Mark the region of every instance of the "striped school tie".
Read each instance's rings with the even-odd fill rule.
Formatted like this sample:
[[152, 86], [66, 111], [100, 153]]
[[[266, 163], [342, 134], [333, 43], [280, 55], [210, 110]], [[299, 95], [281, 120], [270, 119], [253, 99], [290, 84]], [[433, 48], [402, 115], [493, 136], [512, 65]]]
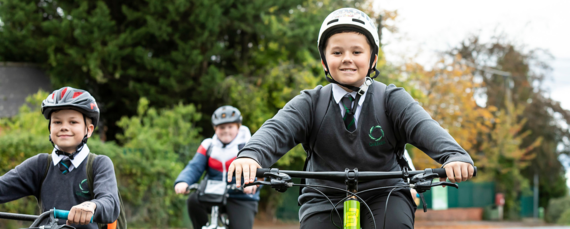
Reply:
[[348, 131], [354, 131], [356, 127], [355, 124], [355, 119], [354, 114], [351, 113], [353, 100], [354, 100], [350, 93], [347, 93], [342, 99], [341, 101], [343, 106], [345, 110], [345, 114], [343, 118], [343, 119], [345, 126]]
[[69, 171], [69, 167], [70, 167], [72, 163], [71, 164], [71, 160], [67, 159], [63, 160], [61, 160], [60, 163], [60, 167], [59, 165], [60, 170], [62, 173], [63, 174], [67, 174]]

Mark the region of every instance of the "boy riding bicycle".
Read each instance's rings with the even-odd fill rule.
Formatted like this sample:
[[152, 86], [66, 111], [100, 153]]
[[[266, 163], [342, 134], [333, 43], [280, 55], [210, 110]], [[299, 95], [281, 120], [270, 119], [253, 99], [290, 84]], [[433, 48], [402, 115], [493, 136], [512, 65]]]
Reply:
[[[269, 167], [293, 147], [300, 143], [307, 153], [307, 163], [305, 167], [307, 171], [341, 171], [356, 168], [360, 171], [399, 171], [408, 166], [402, 156], [406, 142], [414, 145], [443, 165], [451, 182], [461, 182], [471, 178], [474, 171], [473, 162], [468, 153], [435, 121], [429, 115], [404, 89], [391, 85], [387, 86], [373, 80], [379, 73], [376, 66], [378, 60], [379, 40], [377, 30], [368, 15], [356, 9], [345, 8], [334, 11], [324, 21], [319, 32], [318, 47], [326, 78], [331, 84], [311, 90], [306, 90], [288, 102], [285, 107], [263, 125], [240, 152], [237, 159], [230, 165], [228, 172], [228, 180], [232, 182], [232, 173], [235, 171], [238, 188], [243, 175], [245, 185], [254, 181], [257, 168]], [[301, 206], [299, 216], [302, 228], [334, 228], [329, 218], [332, 207], [326, 199], [312, 189], [304, 188], [299, 199]], [[389, 200], [387, 228], [413, 228], [416, 206], [408, 189], [400, 189], [393, 192]], [[377, 225], [382, 225], [388, 191], [376, 191], [360, 195], [372, 210]], [[406, 184], [402, 178], [363, 182], [358, 184], [362, 191], [371, 188]], [[345, 184], [341, 182], [307, 179], [306, 183], [312, 185], [323, 185], [344, 188]], [[346, 194], [330, 189], [319, 189], [336, 201], [344, 198]], [[371, 228], [373, 224], [369, 212], [362, 212], [361, 222], [362, 228]]]
[[98, 229], [98, 224], [89, 222], [93, 216], [93, 222], [109, 224], [115, 222], [119, 216], [120, 210], [120, 205], [117, 186], [113, 164], [109, 157], [101, 155], [93, 158], [93, 186], [91, 191], [88, 186], [87, 171], [87, 163], [90, 152], [87, 141], [92, 134], [99, 120], [100, 111], [94, 98], [86, 91], [69, 87], [64, 87], [55, 91], [44, 100], [41, 107], [42, 114], [48, 121], [49, 139], [52, 143], [54, 148], [51, 154], [40, 154], [29, 158], [16, 167], [0, 177], [0, 203], [4, 203], [31, 195], [37, 198], [43, 213], [55, 208], [66, 210], [71, 209], [67, 220], [67, 225], [73, 225], [79, 229]]
[[[175, 191], [179, 194], [188, 194], [187, 190], [188, 186], [198, 182], [204, 171], [208, 171], [205, 180], [223, 181], [223, 189], [228, 184], [232, 184], [232, 182], [226, 182], [227, 169], [230, 164], [236, 157], [238, 152], [247, 142], [252, 137], [248, 127], [241, 125], [242, 119], [241, 113], [237, 108], [230, 106], [222, 106], [216, 110], [212, 116], [212, 125], [214, 126], [215, 134], [212, 138], [207, 138], [202, 142], [193, 158], [179, 175], [175, 182]], [[225, 208], [230, 222], [231, 228], [237, 228], [252, 229], [254, 217], [257, 212], [257, 208], [259, 199], [259, 193], [256, 186], [244, 188], [243, 192], [239, 191], [230, 191], [229, 196]], [[208, 209], [211, 205], [199, 202], [199, 192], [194, 192], [189, 197], [187, 201], [189, 215], [194, 228], [202, 228], [208, 221]]]

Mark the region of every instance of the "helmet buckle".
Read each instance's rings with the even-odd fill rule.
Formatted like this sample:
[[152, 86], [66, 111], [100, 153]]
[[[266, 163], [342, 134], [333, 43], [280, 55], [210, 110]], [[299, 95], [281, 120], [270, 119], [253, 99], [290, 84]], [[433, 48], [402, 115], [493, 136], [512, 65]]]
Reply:
[[368, 89], [370, 85], [372, 85], [373, 82], [371, 78], [370, 77], [366, 77], [365, 81], [363, 85], [364, 86], [361, 86], [359, 91], [357, 93], [362, 96], [365, 94]]

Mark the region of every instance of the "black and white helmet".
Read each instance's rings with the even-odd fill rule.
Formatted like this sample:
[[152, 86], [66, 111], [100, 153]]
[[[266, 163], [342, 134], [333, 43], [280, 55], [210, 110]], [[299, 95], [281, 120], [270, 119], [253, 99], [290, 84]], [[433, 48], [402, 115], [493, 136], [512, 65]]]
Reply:
[[97, 127], [98, 121], [99, 121], [100, 111], [94, 98], [90, 93], [84, 90], [72, 88], [73, 87], [64, 87], [54, 91], [52, 94], [51, 94], [42, 102], [41, 109], [42, 113], [46, 119], [50, 120], [52, 111], [63, 109], [72, 109], [77, 111], [81, 113], [86, 117], [91, 119], [94, 126]]
[[[357, 9], [351, 8], [342, 8], [334, 11], [326, 17], [321, 26], [318, 38], [318, 47], [322, 61], [328, 70], [328, 65], [326, 60], [324, 51], [327, 39], [331, 36], [339, 32], [354, 31], [362, 34], [367, 38], [372, 49], [371, 53], [369, 69], [367, 76], [368, 77], [371, 72], [376, 72], [372, 79], [376, 77], [379, 73], [374, 62], [379, 50], [380, 42], [377, 28], [370, 17], [365, 13]], [[329, 82], [342, 85], [355, 91], [359, 91], [359, 88], [347, 85], [339, 84], [325, 69], [325, 76]]]
[[241, 112], [236, 108], [232, 106], [227, 105], [219, 107], [213, 114], [212, 117], [212, 124], [213, 126], [217, 126], [221, 124], [230, 123], [240, 123], [241, 125], [242, 119]]

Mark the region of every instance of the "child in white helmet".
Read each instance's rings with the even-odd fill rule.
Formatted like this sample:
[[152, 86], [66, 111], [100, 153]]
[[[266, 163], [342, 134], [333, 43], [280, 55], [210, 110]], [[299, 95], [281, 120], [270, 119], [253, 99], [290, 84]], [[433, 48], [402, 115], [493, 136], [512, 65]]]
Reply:
[[[250, 130], [245, 126], [241, 125], [242, 121], [242, 117], [240, 112], [237, 108], [230, 106], [222, 106], [216, 110], [212, 116], [212, 125], [214, 126], [215, 134], [212, 138], [208, 138], [202, 141], [194, 157], [179, 175], [175, 182], [175, 191], [179, 194], [186, 194], [188, 185], [198, 182], [205, 171], [207, 175], [205, 179], [219, 181], [223, 183], [222, 188], [225, 188], [225, 184], [231, 184], [236, 182], [226, 182], [228, 167], [232, 161], [236, 158], [237, 154], [251, 137]], [[230, 191], [225, 208], [227, 212], [231, 228], [251, 229], [253, 226], [253, 222], [257, 209], [259, 198], [259, 192], [255, 186], [245, 187], [244, 192], [238, 191]], [[208, 209], [211, 205], [200, 201], [198, 197], [199, 193], [195, 192], [189, 196], [187, 203], [188, 212], [194, 228], [202, 228], [208, 221]]]
[[[232, 181], [232, 172], [235, 170], [237, 185], [243, 176], [245, 184], [253, 182], [257, 168], [270, 167], [289, 150], [298, 144], [302, 144], [307, 154], [306, 171], [343, 171], [347, 168], [356, 168], [360, 171], [400, 171], [407, 166], [403, 159], [404, 145], [409, 143], [414, 145], [442, 164], [451, 182], [467, 181], [474, 173], [473, 161], [467, 152], [435, 121], [429, 115], [404, 89], [374, 81], [379, 72], [376, 68], [378, 59], [379, 41], [377, 28], [366, 14], [356, 9], [344, 8], [332, 12], [324, 21], [319, 32], [318, 47], [326, 77], [331, 84], [311, 90], [306, 90], [288, 102], [285, 107], [263, 125], [241, 151], [236, 159], [229, 168], [228, 179]], [[326, 199], [312, 189], [304, 188], [298, 202], [302, 204], [299, 214], [301, 228], [334, 228], [330, 218], [332, 206]], [[390, 195], [386, 228], [413, 228], [415, 211], [417, 207], [412, 199], [409, 189], [397, 189]], [[390, 188], [360, 195], [372, 210], [377, 225], [383, 225], [386, 200]], [[358, 184], [359, 190], [405, 184], [402, 178], [363, 182]], [[345, 189], [345, 183], [315, 179], [306, 179], [308, 185], [325, 185]], [[328, 189], [320, 189], [336, 203], [347, 195], [346, 193]], [[370, 212], [362, 210], [361, 222], [362, 228], [373, 228]], [[334, 219], [339, 226], [339, 220], [335, 215]], [[320, 112], [324, 113], [322, 117], [316, 117]], [[342, 203], [338, 208], [342, 210]]]

